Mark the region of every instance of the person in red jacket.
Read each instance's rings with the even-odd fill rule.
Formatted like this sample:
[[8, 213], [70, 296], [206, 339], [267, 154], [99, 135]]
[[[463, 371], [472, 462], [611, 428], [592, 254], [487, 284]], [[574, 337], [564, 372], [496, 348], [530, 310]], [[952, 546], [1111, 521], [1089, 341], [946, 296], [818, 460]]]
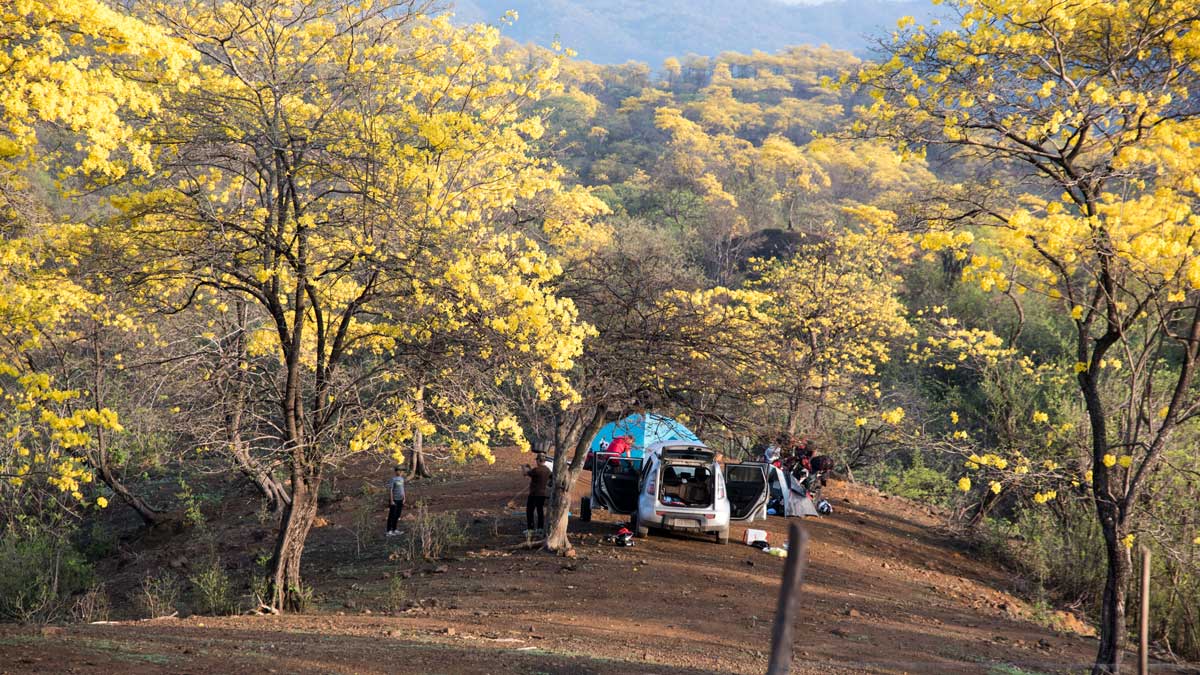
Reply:
[[614, 439], [607, 448], [606, 453], [610, 453], [619, 457], [627, 455], [632, 449], [632, 438], [629, 436], [621, 436]]

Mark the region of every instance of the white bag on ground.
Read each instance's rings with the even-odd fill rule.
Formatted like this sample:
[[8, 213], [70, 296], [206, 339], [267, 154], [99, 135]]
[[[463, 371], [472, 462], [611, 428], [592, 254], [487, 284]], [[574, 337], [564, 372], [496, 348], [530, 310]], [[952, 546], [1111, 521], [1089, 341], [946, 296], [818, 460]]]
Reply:
[[743, 537], [743, 543], [748, 545], [756, 541], [769, 541], [769, 533], [763, 530], [757, 529], [745, 529]]

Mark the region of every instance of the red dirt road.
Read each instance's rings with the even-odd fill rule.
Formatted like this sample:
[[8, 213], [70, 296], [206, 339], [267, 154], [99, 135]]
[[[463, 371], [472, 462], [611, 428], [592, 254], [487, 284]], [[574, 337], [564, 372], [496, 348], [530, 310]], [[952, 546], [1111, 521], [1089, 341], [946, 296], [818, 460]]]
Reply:
[[[469, 542], [449, 560], [432, 563], [388, 560], [388, 540], [374, 538], [359, 558], [348, 529], [361, 502], [345, 498], [324, 510], [330, 524], [315, 530], [306, 554], [305, 576], [316, 587], [319, 610], [312, 614], [280, 617], [200, 617], [41, 629], [0, 628], [0, 673], [673, 673], [763, 673], [783, 561], [737, 543], [720, 546], [707, 539], [654, 535], [628, 549], [600, 543], [618, 522], [602, 513], [593, 524], [571, 523], [579, 557], [570, 560], [532, 551], [511, 551], [521, 541], [523, 481], [516, 468], [529, 457], [501, 452], [496, 465], [458, 468], [449, 477], [410, 484], [410, 504], [424, 498], [434, 510], [457, 510], [469, 530]], [[793, 673], [1022, 673], [1077, 672], [1088, 666], [1096, 642], [1034, 622], [1027, 606], [1008, 593], [1019, 580], [972, 557], [939, 531], [939, 519], [922, 508], [849, 485], [832, 482], [826, 493], [836, 513], [806, 522], [812, 536]], [[388, 613], [388, 590], [395, 576], [402, 578], [408, 609]], [[113, 572], [111, 588], [128, 587], [145, 569]], [[786, 536], [786, 519], [753, 524], [780, 539]], [[353, 478], [344, 478], [338, 487], [357, 495], [364, 466]], [[147, 549], [138, 560], [164, 560], [163, 554]], [[187, 549], [178, 540], [169, 544], [170, 556]], [[375, 472], [370, 483], [383, 485], [387, 472]], [[237, 523], [225, 505], [225, 520]]]

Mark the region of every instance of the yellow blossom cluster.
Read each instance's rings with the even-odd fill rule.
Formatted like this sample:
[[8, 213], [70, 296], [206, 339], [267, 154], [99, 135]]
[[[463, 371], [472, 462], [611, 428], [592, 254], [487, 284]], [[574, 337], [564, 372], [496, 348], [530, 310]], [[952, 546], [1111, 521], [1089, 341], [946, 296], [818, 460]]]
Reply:
[[167, 37], [164, 32], [98, 0], [71, 0], [64, 2], [23, 0], [6, 5], [0, 25], [0, 70], [6, 74], [0, 82], [0, 163], [31, 158], [40, 122], [52, 122], [81, 136], [81, 161], [75, 166], [84, 171], [119, 176], [129, 166], [150, 167], [150, 151], [144, 139], [139, 138], [126, 117], [157, 111], [162, 97], [153, 88], [140, 85], [138, 77], [118, 77], [101, 64], [110, 63], [150, 79], [177, 71], [194, 56], [184, 43]]

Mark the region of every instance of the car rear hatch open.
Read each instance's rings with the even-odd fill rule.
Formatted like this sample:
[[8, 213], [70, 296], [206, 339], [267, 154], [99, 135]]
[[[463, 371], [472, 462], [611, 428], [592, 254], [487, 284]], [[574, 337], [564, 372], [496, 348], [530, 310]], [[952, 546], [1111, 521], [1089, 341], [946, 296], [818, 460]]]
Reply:
[[693, 461], [707, 464], [711, 464], [715, 458], [715, 452], [708, 448], [702, 446], [686, 445], [668, 446], [662, 447], [659, 451], [659, 455], [664, 463], [670, 460], [680, 460]]
[[672, 508], [707, 509], [712, 507], [716, 494], [716, 483], [711, 460], [678, 459], [664, 453], [659, 474], [657, 501], [659, 506]]

